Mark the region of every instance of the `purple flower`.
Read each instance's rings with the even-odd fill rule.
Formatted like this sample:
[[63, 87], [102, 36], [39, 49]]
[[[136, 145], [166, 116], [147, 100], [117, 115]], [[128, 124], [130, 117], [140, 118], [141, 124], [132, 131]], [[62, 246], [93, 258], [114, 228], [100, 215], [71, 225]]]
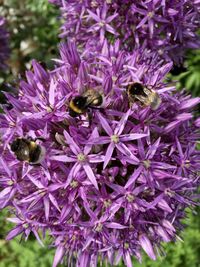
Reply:
[[[90, 165], [90, 164], [95, 163], [99, 163], [104, 162], [104, 158], [105, 157], [100, 154], [89, 154], [93, 146], [89, 145], [85, 145], [82, 149], [76, 144], [71, 136], [65, 131], [64, 132], [64, 136], [66, 140], [66, 144], [68, 144], [71, 150], [72, 154], [70, 156], [71, 152], [69, 155], [58, 155], [52, 156], [52, 159], [55, 160], [63, 162], [74, 163], [74, 164], [70, 171], [68, 175], [68, 178], [66, 182], [66, 187], [69, 185], [73, 178], [74, 177], [83, 169], [85, 172], [88, 178], [94, 186], [98, 189], [98, 185], [94, 174]], [[93, 133], [92, 133], [90, 138], [95, 138], [99, 135], [96, 133], [96, 129], [94, 129]]]
[[149, 1], [126, 1], [122, 0], [116, 1], [89, 0], [80, 1], [72, 0], [68, 1], [65, 0], [61, 1], [52, 1], [60, 6], [64, 23], [61, 28], [62, 32], [61, 37], [71, 38], [76, 41], [82, 46], [85, 44], [96, 48], [101, 49], [101, 42], [105, 39], [111, 43], [118, 36], [122, 42], [124, 50], [132, 51], [136, 48], [144, 46], [156, 53], [167, 61], [172, 60], [178, 65], [181, 61], [186, 49], [190, 48], [195, 49], [200, 47], [200, 41], [196, 33], [199, 27], [199, 2], [190, 0], [174, 1], [151, 0]]
[[[104, 39], [101, 50], [89, 50], [87, 46], [80, 55], [75, 44], [71, 42], [60, 46], [61, 58], [56, 60], [56, 68], [51, 71], [44, 70], [37, 62], [33, 60], [33, 71], [26, 72], [26, 81], [21, 81], [18, 96], [6, 95], [12, 107], [9, 111], [6, 107], [0, 117], [1, 132], [0, 183], [0, 208], [10, 208], [14, 216], [8, 219], [16, 225], [7, 236], [8, 241], [21, 233], [27, 239], [32, 232], [41, 244], [40, 233], [44, 236], [48, 233], [56, 250], [53, 266], [56, 267], [63, 259], [68, 258], [68, 265], [76, 260], [77, 267], [97, 266], [99, 257], [106, 260], [112, 265], [117, 265], [122, 258], [127, 267], [132, 267], [131, 256], [141, 261], [143, 249], [151, 259], [156, 259], [161, 242], [175, 241], [182, 227], [181, 221], [185, 216], [184, 208], [197, 206], [196, 190], [199, 183], [200, 154], [196, 147], [196, 143], [200, 136], [199, 129], [199, 119], [194, 118], [193, 108], [200, 102], [198, 97], [193, 99], [184, 93], [174, 92], [175, 88], [164, 83], [167, 74], [172, 67], [171, 63], [163, 63], [157, 54], [143, 47], [132, 52], [121, 51], [119, 40], [111, 45]], [[40, 164], [30, 164], [25, 161], [19, 161], [11, 150], [11, 143], [17, 138], [32, 138], [37, 146], [45, 148], [46, 154]], [[76, 95], [80, 95], [89, 89], [103, 96], [103, 104], [99, 107], [88, 106], [86, 112], [76, 117], [71, 117], [69, 113], [69, 103]], [[127, 88], [134, 83], [141, 83], [142, 89], [158, 95], [162, 103], [153, 111], [149, 103], [133, 102], [127, 93]]]
[[6, 60], [7, 60], [9, 55], [8, 40], [8, 33], [5, 27], [5, 19], [1, 17], [0, 18], [0, 70], [5, 68], [6, 66]]
[[123, 134], [122, 136], [123, 129], [124, 131], [125, 126], [130, 114], [130, 110], [128, 110], [128, 111], [121, 119], [116, 126], [114, 130], [109, 126], [109, 124], [104, 117], [102, 117], [99, 113], [99, 119], [102, 126], [105, 132], [107, 133], [108, 137], [104, 137], [102, 136], [98, 138], [98, 137], [90, 141], [92, 145], [96, 145], [109, 144], [106, 151], [104, 163], [103, 168], [105, 169], [107, 165], [110, 161], [114, 150], [116, 148], [121, 154], [126, 155], [131, 161], [132, 159], [132, 164], [137, 164], [138, 160], [124, 143], [125, 142], [131, 141], [142, 138], [148, 136], [145, 134], [135, 133]]
[[88, 32], [100, 31], [100, 41], [103, 42], [104, 40], [106, 31], [114, 35], [116, 35], [116, 32], [114, 28], [109, 25], [118, 15], [117, 13], [107, 17], [107, 14], [108, 8], [106, 3], [104, 3], [102, 10], [98, 9], [97, 10], [97, 14], [93, 13], [92, 11], [88, 10], [89, 15], [88, 20], [93, 19], [96, 23], [91, 26], [88, 30]]

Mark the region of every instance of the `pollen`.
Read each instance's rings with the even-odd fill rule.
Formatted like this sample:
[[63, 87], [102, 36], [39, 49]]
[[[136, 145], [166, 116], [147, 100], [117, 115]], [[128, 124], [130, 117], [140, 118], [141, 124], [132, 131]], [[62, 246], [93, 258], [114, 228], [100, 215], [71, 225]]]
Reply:
[[151, 18], [154, 16], [154, 12], [153, 11], [148, 13], [148, 17]]
[[148, 169], [150, 168], [151, 164], [150, 160], [144, 160], [143, 163], [145, 168]]
[[158, 54], [162, 56], [164, 53], [163, 49], [159, 49], [158, 52]]
[[48, 113], [52, 112], [52, 108], [51, 107], [47, 107], [46, 110]]
[[96, 233], [97, 232], [101, 232], [103, 227], [104, 226], [100, 223], [99, 222], [95, 228]]
[[76, 234], [73, 234], [71, 239], [73, 240], [71, 241], [75, 241], [77, 237]]
[[106, 199], [108, 200], [104, 200], [103, 203], [104, 203], [104, 207], [106, 207], [107, 208], [111, 206], [112, 202], [110, 199]]
[[117, 60], [115, 56], [111, 56], [111, 60], [114, 62], [116, 62], [116, 60]]
[[189, 160], [185, 160], [181, 165], [183, 167], [190, 168], [191, 164]]
[[116, 76], [112, 76], [112, 81], [115, 82], [116, 82], [118, 78]]
[[9, 124], [10, 127], [15, 127], [17, 125], [15, 123], [11, 121]]
[[8, 181], [7, 184], [9, 186], [13, 185], [15, 183], [12, 181]]
[[175, 196], [175, 192], [169, 188], [168, 187], [165, 191], [165, 194], [170, 197], [171, 197]]
[[124, 244], [124, 248], [127, 249], [129, 249], [129, 243], [125, 242]]
[[126, 197], [127, 201], [131, 203], [132, 202], [135, 200], [135, 196], [133, 194], [129, 193], [126, 195]]
[[111, 137], [111, 141], [115, 143], [119, 143], [119, 136], [117, 135], [112, 135]]
[[82, 153], [81, 153], [77, 155], [77, 158], [79, 162], [83, 162], [86, 161], [86, 155], [85, 155]]
[[101, 21], [100, 23], [99, 21], [99, 26], [101, 27], [105, 26], [105, 21]]
[[76, 188], [78, 186], [78, 182], [74, 180], [70, 183], [70, 185], [72, 188]]
[[93, 7], [97, 7], [98, 5], [98, 4], [95, 0], [91, 2], [91, 6]]

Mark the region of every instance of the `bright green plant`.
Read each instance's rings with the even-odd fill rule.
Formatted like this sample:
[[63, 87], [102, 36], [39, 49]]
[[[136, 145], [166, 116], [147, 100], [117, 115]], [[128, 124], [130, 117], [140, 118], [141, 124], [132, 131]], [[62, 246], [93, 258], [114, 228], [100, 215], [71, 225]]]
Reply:
[[179, 89], [184, 88], [186, 88], [186, 90], [191, 92], [194, 96], [199, 96], [200, 94], [200, 50], [193, 50], [195, 51], [190, 51], [187, 55], [186, 59], [184, 63], [186, 70], [182, 73], [174, 77], [173, 76], [174, 80], [178, 80], [177, 86]]

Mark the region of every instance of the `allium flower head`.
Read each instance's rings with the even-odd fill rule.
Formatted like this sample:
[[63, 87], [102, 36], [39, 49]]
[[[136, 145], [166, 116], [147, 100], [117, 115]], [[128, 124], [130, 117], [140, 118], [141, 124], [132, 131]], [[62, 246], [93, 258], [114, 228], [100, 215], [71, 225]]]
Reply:
[[65, 0], [61, 1], [50, 1], [61, 6], [61, 10], [64, 23], [61, 29], [62, 32], [60, 36], [74, 39], [81, 45], [85, 43], [90, 44], [100, 45], [105, 38], [112, 42], [118, 36], [123, 43], [123, 48], [131, 52], [136, 48], [144, 45], [153, 51], [157, 51], [161, 57], [169, 61], [171, 58], [177, 65], [184, 54], [185, 49], [190, 48], [200, 48], [200, 41], [196, 33], [199, 28], [200, 16], [200, 5], [199, 1], [183, 0], [185, 1], [172, 1], [154, 0], [146, 1], [118, 0], [112, 1], [92, 0], [76, 1], [72, 0], [68, 1]]
[[5, 62], [8, 58], [9, 53], [8, 44], [8, 33], [5, 28], [5, 19], [1, 17], [0, 18], [0, 70], [5, 68]]
[[[144, 250], [154, 261], [159, 253], [161, 242], [175, 241], [182, 227], [181, 220], [186, 215], [185, 208], [196, 206], [195, 190], [199, 181], [200, 154], [195, 147], [199, 136], [199, 120], [195, 119], [192, 110], [200, 101], [199, 97], [194, 99], [184, 93], [173, 93], [174, 87], [168, 85], [163, 82], [172, 65], [159, 62], [156, 53], [149, 53], [145, 50], [139, 50], [132, 53], [120, 52], [118, 40], [114, 45], [108, 45], [105, 41], [101, 53], [89, 54], [87, 48], [80, 56], [74, 43], [62, 44], [60, 49], [61, 55], [56, 68], [51, 72], [44, 70], [37, 62], [33, 61], [33, 70], [26, 73], [27, 81], [21, 81], [18, 97], [6, 95], [13, 107], [0, 116], [1, 145], [0, 170], [0, 208], [9, 207], [16, 215], [8, 220], [16, 224], [15, 228], [8, 234], [7, 239], [11, 239], [21, 233], [26, 239], [32, 231], [41, 244], [40, 234], [50, 233], [56, 250], [53, 266], [57, 266], [67, 255], [69, 264], [75, 260], [78, 267], [97, 266], [99, 257], [114, 265], [122, 258], [126, 266], [132, 267], [131, 259], [132, 255], [141, 262], [141, 251]], [[19, 161], [11, 150], [10, 144], [17, 138], [30, 138], [46, 149], [46, 155], [40, 164], [30, 164], [25, 161]], [[89, 89], [100, 93], [104, 100], [100, 108], [88, 107], [85, 113], [75, 117], [69, 115], [69, 103], [76, 96], [82, 94]], [[130, 103], [127, 93], [127, 87], [136, 82], [160, 96], [161, 103], [155, 111], [138, 101]]]

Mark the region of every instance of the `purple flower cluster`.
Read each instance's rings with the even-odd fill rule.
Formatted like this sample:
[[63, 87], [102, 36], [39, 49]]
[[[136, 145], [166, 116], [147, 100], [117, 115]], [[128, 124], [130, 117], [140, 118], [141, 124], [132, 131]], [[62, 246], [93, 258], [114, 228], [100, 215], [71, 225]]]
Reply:
[[109, 0], [105, 1], [99, 0], [85, 0], [81, 1], [73, 0], [51, 0], [50, 2], [61, 6], [62, 18], [64, 19], [64, 23], [61, 28], [62, 32], [60, 36], [63, 38], [71, 38], [80, 44], [99, 46], [107, 38], [111, 43], [118, 37], [123, 43], [123, 49], [131, 51], [139, 47], [144, 46], [158, 53], [163, 58], [168, 61], [171, 59], [177, 64], [181, 61], [185, 50], [189, 48], [200, 48], [200, 41], [196, 33], [200, 26], [200, 2], [192, 0], [171, 0], [167, 1], [163, 0], [134, 1], [130, 0]]
[[[166, 75], [172, 67], [171, 63], [164, 64], [158, 60], [158, 55], [141, 49], [136, 50], [132, 53], [121, 51], [119, 40], [112, 45], [104, 41], [102, 50], [93, 54], [87, 48], [78, 54], [75, 43], [61, 44], [60, 49], [61, 58], [57, 60], [57, 67], [52, 71], [45, 71], [37, 62], [33, 60], [33, 71], [26, 71], [26, 81], [21, 81], [18, 98], [8, 94], [6, 95], [13, 109], [5, 109], [5, 114], [0, 115], [1, 154], [0, 159], [0, 208], [9, 207], [16, 215], [9, 220], [17, 225], [8, 235], [7, 240], [11, 239], [20, 233], [27, 239], [31, 231], [42, 245], [41, 237], [47, 232], [53, 237], [52, 245], [56, 247], [54, 267], [68, 255], [68, 267], [76, 258], [76, 267], [97, 266], [99, 257], [112, 265], [116, 264], [122, 259], [127, 267], [132, 267], [131, 255], [140, 261], [142, 248], [154, 261], [161, 251], [160, 242], [175, 241], [183, 228], [180, 220], [185, 217], [185, 208], [195, 206], [197, 197], [195, 191], [199, 182], [200, 153], [196, 148], [196, 142], [199, 138], [199, 119], [195, 118], [192, 110], [200, 102], [200, 98], [193, 98], [183, 93], [173, 93], [174, 87], [164, 82]], [[11, 151], [10, 144], [18, 137], [31, 138], [46, 149], [46, 154], [39, 166], [17, 160], [15, 154]], [[88, 108], [84, 114], [73, 118], [69, 114], [69, 104], [71, 99], [89, 88], [102, 94], [104, 100], [100, 108]], [[157, 92], [161, 100], [160, 106], [155, 110], [136, 102], [130, 105], [126, 87], [136, 81]]]
[[[115, 266], [122, 259], [127, 267], [132, 267], [131, 257], [142, 260], [141, 253], [143, 249], [153, 261], [161, 252], [161, 242], [176, 241], [183, 227], [180, 220], [186, 216], [185, 207], [194, 207], [197, 203], [196, 189], [199, 183], [200, 154], [195, 145], [200, 136], [200, 120], [194, 116], [193, 108], [200, 103], [200, 98], [192, 98], [183, 92], [176, 93], [173, 85], [167, 83], [166, 76], [173, 66], [172, 60], [177, 64], [181, 59], [186, 48], [197, 48], [200, 44], [196, 34], [199, 24], [199, 1], [176, 1], [154, 0], [142, 1], [118, 0], [114, 1], [88, 0], [77, 1], [71, 0], [50, 0], [53, 4], [60, 5], [65, 22], [62, 28], [62, 36], [72, 40], [60, 45], [60, 58], [55, 60], [57, 65], [53, 71], [45, 70], [40, 64], [33, 60], [33, 71], [26, 71], [26, 81], [21, 81], [17, 97], [11, 94], [5, 93], [9, 103], [4, 109], [5, 113], [0, 115], [1, 154], [0, 159], [0, 209], [8, 207], [15, 216], [8, 219], [17, 225], [7, 236], [8, 241], [21, 233], [26, 240], [32, 232], [40, 243], [47, 232], [52, 238], [52, 244], [56, 249], [53, 267], [68, 258], [68, 266], [75, 261], [77, 267], [97, 266], [99, 259]], [[98, 100], [91, 97], [92, 92], [103, 100], [100, 106], [91, 105]], [[31, 161], [41, 153], [40, 161]], [[34, 154], [27, 149], [37, 149]], [[85, 105], [82, 113], [81, 106]], [[84, 103], [89, 100], [89, 104]]]
[[0, 18], [0, 70], [5, 68], [5, 62], [8, 58], [9, 54], [8, 43], [8, 33], [5, 28], [5, 19], [1, 17]]

